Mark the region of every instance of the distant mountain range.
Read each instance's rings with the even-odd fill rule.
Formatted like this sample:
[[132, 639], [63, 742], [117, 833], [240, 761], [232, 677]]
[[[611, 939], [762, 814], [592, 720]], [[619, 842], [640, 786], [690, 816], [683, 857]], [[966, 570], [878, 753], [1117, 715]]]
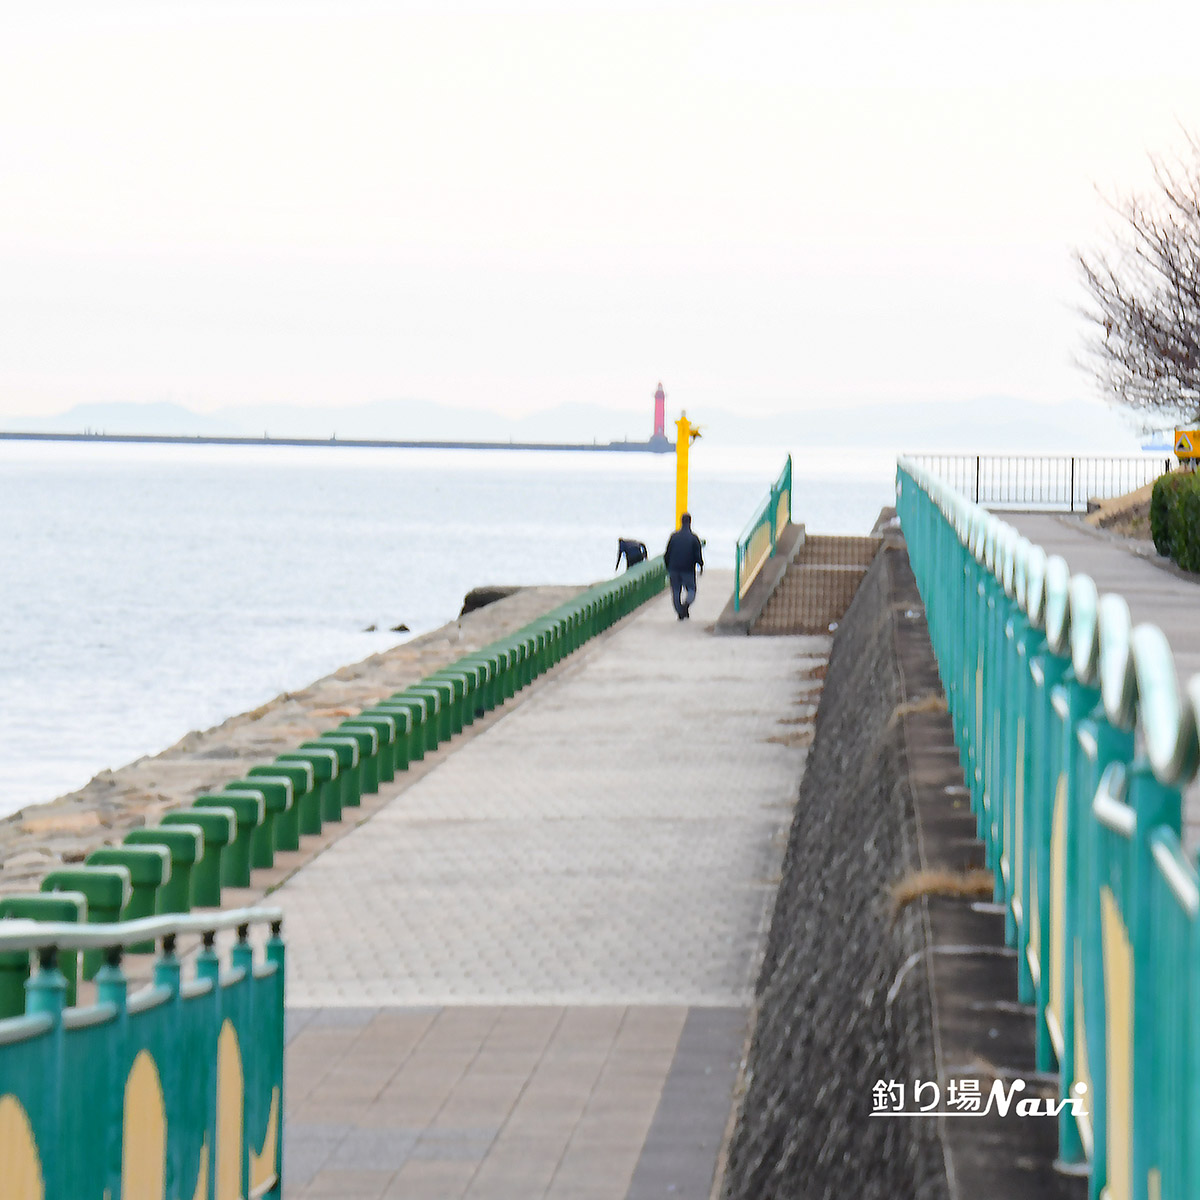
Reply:
[[[54, 416], [0, 418], [0, 431], [273, 437], [403, 440], [466, 440], [585, 443], [648, 439], [653, 429], [650, 404], [644, 413], [569, 403], [516, 419], [484, 410], [466, 410], [418, 400], [383, 400], [341, 407], [307, 407], [285, 404], [237, 405], [203, 414], [170, 402], [81, 404]], [[1142, 439], [1115, 411], [1094, 399], [1049, 405], [997, 395], [956, 402], [894, 402], [853, 405], [838, 403], [750, 417], [729, 409], [688, 409], [711, 443], [732, 446], [830, 447], [898, 451], [1137, 453]]]

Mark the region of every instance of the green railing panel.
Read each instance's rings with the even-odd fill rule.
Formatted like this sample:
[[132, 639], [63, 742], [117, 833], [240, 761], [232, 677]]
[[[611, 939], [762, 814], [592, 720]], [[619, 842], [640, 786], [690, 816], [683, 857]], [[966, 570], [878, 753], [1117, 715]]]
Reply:
[[1200, 759], [1200, 678], [1179, 689], [1170, 647], [1156, 626], [1132, 626], [1128, 605], [1119, 595], [1098, 595], [1095, 585], [918, 466], [901, 459], [897, 479], [897, 507], [922, 599], [978, 828], [1006, 915], [1006, 936], [1017, 952], [1019, 998], [1037, 1011], [1037, 1065], [1060, 1078], [1059, 1158], [1089, 1168], [1091, 1197], [1182, 1200], [1200, 1195], [1200, 900], [1196, 868], [1180, 847], [1184, 790], [1194, 781]]
[[739, 612], [741, 601], [767, 560], [774, 554], [779, 535], [791, 519], [792, 462], [790, 454], [780, 474], [740, 535], [735, 550], [735, 574], [734, 609]]
[[[0, 920], [0, 953], [36, 952], [37, 964], [28, 984], [26, 1014], [0, 1021], [0, 1162], [5, 1163], [4, 1195], [95, 1200], [121, 1195], [170, 1200], [232, 1196], [281, 1196], [284, 969], [279, 910], [258, 908], [208, 916], [167, 916], [95, 927], [13, 919]], [[65, 949], [101, 950], [105, 961], [96, 978], [97, 1002], [89, 1008], [67, 1008], [57, 957]], [[131, 995], [121, 964], [121, 949], [148, 940], [161, 942], [152, 983]], [[191, 978], [186, 978], [174, 945], [181, 934], [203, 938]], [[212, 946], [217, 930], [236, 928], [237, 939], [224, 965]], [[256, 956], [247, 935], [255, 923], [272, 926], [265, 952]]]

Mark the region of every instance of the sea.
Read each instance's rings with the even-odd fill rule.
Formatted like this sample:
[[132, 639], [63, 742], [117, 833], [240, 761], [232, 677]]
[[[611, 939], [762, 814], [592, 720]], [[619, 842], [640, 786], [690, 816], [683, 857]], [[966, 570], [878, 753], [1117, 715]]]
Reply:
[[[660, 553], [674, 523], [675, 457], [635, 453], [0, 442], [0, 817], [76, 789], [101, 771], [165, 749], [191, 730], [202, 729], [457, 617], [466, 591], [484, 584], [587, 584], [614, 575], [618, 538], [635, 538]], [[692, 449], [689, 505], [710, 566], [732, 568], [736, 540], [783, 466], [787, 451], [778, 447], [724, 448], [698, 443]], [[894, 459], [885, 454], [799, 449], [793, 453], [793, 518], [816, 532], [868, 533], [881, 508], [894, 500]]]

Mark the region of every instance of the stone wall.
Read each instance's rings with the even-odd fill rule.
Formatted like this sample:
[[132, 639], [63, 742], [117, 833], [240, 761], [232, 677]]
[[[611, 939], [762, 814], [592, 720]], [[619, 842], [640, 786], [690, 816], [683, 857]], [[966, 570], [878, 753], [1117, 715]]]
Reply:
[[896, 626], [918, 601], [904, 550], [887, 548], [877, 556], [837, 634], [817, 719], [816, 737], [800, 790], [758, 991], [758, 1009], [739, 1120], [730, 1146], [723, 1193], [727, 1200], [778, 1200], [853, 1197], [857, 1200], [936, 1200], [949, 1195], [943, 1151], [934, 1121], [870, 1117], [874, 1082], [936, 1078], [928, 981], [922, 959], [904, 973], [909, 957], [923, 948], [922, 905], [910, 905], [898, 919], [891, 914], [890, 885], [918, 865], [899, 705], [921, 698], [903, 694], [896, 653]]
[[188, 804], [197, 795], [241, 777], [250, 766], [269, 761], [445, 665], [516, 630], [578, 594], [579, 586], [542, 586], [519, 589], [444, 626], [345, 667], [297, 691], [281, 695], [256, 709], [233, 717], [208, 730], [191, 732], [170, 748], [116, 769], [102, 771], [82, 788], [46, 804], [31, 806], [0, 820], [0, 895], [36, 890], [42, 876], [59, 866], [82, 862], [88, 853], [102, 845], [119, 842], [130, 829], [159, 821], [164, 813]]

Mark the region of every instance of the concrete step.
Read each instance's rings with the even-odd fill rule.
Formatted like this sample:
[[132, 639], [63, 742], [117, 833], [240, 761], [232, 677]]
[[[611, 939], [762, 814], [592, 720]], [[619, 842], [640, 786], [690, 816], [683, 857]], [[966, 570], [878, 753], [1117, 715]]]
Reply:
[[756, 635], [812, 634], [832, 632], [841, 621], [882, 541], [879, 537], [809, 535], [751, 630]]

